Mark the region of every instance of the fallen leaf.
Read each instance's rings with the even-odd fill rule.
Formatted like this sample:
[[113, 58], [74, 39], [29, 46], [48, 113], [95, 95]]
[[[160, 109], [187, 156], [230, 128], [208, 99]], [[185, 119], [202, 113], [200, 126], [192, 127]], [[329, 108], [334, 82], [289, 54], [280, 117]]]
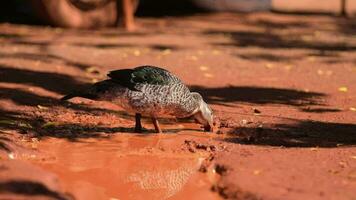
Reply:
[[10, 120], [0, 120], [0, 124], [7, 125], [15, 125], [16, 123], [16, 121]]
[[323, 75], [324, 73], [324, 71], [320, 69], [317, 71], [318, 76], [319, 75]]
[[257, 175], [261, 174], [261, 170], [254, 170], [253, 173], [255, 175]]
[[212, 78], [214, 76], [212, 74], [208, 73], [204, 73], [204, 76], [208, 78]]
[[348, 88], [343, 86], [344, 87], [340, 87], [337, 89], [341, 92], [347, 92], [348, 90]]
[[21, 122], [17, 124], [19, 125], [18, 126], [23, 128], [32, 129], [33, 128], [31, 124], [26, 123], [22, 122]]
[[329, 170], [328, 171], [328, 172], [334, 174], [338, 174], [340, 172], [337, 170], [331, 169]]
[[208, 67], [203, 65], [202, 65], [198, 68], [202, 71], [207, 71], [208, 69]]
[[55, 122], [48, 122], [44, 124], [43, 123], [42, 128], [52, 128], [56, 126], [57, 126], [59, 125]]
[[356, 170], [351, 170], [353, 171], [349, 172], [348, 176], [347, 176], [349, 179], [356, 180]]
[[356, 156], [349, 156], [353, 159], [356, 159]]
[[92, 67], [89, 67], [85, 69], [86, 71], [86, 72], [95, 74], [99, 74], [100, 73], [98, 69], [94, 66], [90, 66]]
[[171, 54], [171, 50], [170, 49], [166, 49], [162, 51], [162, 55], [167, 55]]
[[220, 55], [222, 53], [218, 50], [213, 50], [212, 53], [214, 55]]
[[138, 50], [134, 50], [133, 54], [136, 56], [140, 56], [141, 54], [142, 53]]
[[356, 108], [354, 107], [350, 107], [349, 110], [352, 111], [356, 111]]
[[270, 69], [274, 67], [275, 66], [271, 63], [268, 63], [264, 66], [269, 69]]
[[347, 163], [346, 163], [342, 161], [340, 161], [339, 164], [339, 166], [343, 168], [347, 167]]
[[8, 156], [8, 158], [12, 160], [15, 159], [15, 155], [13, 153], [9, 153]]
[[48, 108], [49, 107], [38, 105], [36, 106], [41, 110], [47, 110]]

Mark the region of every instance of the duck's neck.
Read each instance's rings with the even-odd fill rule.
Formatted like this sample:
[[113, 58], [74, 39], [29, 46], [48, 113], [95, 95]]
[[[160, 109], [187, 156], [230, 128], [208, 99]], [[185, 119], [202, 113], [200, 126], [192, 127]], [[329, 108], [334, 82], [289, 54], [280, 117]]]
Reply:
[[187, 116], [190, 116], [194, 114], [198, 111], [200, 106], [200, 102], [194, 97], [195, 96], [190, 94], [188, 98], [185, 99], [184, 105], [184, 109], [186, 113]]

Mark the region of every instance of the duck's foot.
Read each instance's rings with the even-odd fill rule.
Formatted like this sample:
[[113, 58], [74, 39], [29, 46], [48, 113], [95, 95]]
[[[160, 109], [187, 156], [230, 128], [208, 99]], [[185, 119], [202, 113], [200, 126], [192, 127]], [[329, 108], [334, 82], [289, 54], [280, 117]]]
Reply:
[[162, 131], [159, 125], [159, 123], [157, 119], [153, 117], [151, 118], [154, 126], [157, 133], [162, 133]]
[[137, 133], [141, 133], [142, 131], [141, 116], [141, 114], [137, 113], [135, 115], [135, 130], [133, 130]]

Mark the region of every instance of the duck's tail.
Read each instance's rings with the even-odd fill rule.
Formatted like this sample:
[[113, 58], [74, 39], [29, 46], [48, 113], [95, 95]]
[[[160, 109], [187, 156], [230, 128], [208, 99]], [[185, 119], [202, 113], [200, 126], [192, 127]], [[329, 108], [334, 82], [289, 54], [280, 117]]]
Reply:
[[105, 80], [96, 83], [85, 89], [81, 90], [74, 91], [70, 93], [67, 95], [63, 96], [60, 100], [64, 101], [76, 97], [80, 97], [89, 99], [93, 100], [97, 100], [101, 98], [106, 91], [116, 86], [116, 85], [113, 81], [109, 80]]

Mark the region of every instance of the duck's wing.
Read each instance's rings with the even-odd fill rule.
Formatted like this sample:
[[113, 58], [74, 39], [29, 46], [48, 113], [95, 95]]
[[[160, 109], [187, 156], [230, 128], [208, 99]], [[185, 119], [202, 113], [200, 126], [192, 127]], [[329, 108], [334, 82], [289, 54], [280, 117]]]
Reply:
[[180, 79], [166, 70], [158, 67], [148, 66], [143, 66], [132, 69], [126, 69], [116, 70], [109, 72], [108, 77], [110, 77], [112, 81], [113, 81], [121, 85], [130, 89], [131, 90], [139, 90], [139, 85], [145, 84], [148, 85], [167, 85], [177, 83], [181, 83]]

